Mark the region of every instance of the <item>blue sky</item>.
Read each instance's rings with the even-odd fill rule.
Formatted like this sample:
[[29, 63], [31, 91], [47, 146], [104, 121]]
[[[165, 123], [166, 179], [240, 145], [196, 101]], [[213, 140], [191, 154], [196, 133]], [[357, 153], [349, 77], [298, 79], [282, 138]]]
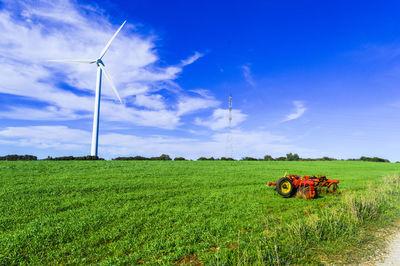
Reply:
[[296, 152], [302, 157], [316, 157], [357, 158], [361, 156], [378, 156], [400, 162], [400, 37], [400, 4], [394, 1], [368, 1], [227, 1], [87, 1], [58, 0], [54, 1], [2, 1], [0, 6], [0, 154], [34, 154], [40, 157], [70, 155], [87, 155], [90, 151], [96, 69], [90, 65], [67, 64], [48, 62], [49, 59], [95, 58], [121, 23], [128, 21], [107, 52], [104, 61], [123, 99], [123, 105], [118, 102], [106, 81], [102, 90], [99, 155], [106, 158], [137, 155], [154, 156], [163, 153], [195, 159], [201, 155], [218, 157], [227, 155], [228, 96], [233, 96], [232, 144], [234, 158], [246, 156], [261, 157], [265, 155], [282, 156], [289, 152]]

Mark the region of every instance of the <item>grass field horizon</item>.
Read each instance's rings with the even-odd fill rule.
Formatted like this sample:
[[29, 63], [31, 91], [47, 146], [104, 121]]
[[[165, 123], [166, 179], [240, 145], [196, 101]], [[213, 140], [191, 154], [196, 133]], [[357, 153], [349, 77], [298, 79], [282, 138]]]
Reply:
[[[157, 263], [162, 264], [256, 264], [317, 263], [335, 260], [334, 255], [341, 254], [341, 263], [352, 260], [347, 251], [362, 245], [371, 238], [366, 229], [378, 223], [387, 227], [399, 214], [399, 164], [343, 161], [317, 162], [178, 161], [37, 161], [33, 162], [0, 162], [0, 251], [0, 264], [32, 263], [37, 264], [80, 264], [84, 263], [119, 264]], [[268, 181], [275, 181], [286, 173], [302, 175], [326, 174], [329, 178], [340, 179], [339, 194], [322, 196], [314, 200], [283, 198], [267, 185]], [[384, 176], [395, 176], [390, 181]]]

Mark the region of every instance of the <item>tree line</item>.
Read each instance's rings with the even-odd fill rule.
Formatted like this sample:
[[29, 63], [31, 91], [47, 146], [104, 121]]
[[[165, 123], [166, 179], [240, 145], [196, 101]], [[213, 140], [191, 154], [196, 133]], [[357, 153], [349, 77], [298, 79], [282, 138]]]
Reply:
[[[105, 160], [102, 158], [100, 158], [96, 156], [92, 156], [88, 155], [89, 156], [83, 156], [77, 157], [71, 156], [53, 157], [49, 156], [46, 158], [41, 160], [52, 160], [56, 161], [71, 160]], [[38, 160], [37, 156], [29, 155], [7, 155], [5, 156], [0, 156], [0, 161], [36, 161]]]
[[75, 157], [73, 156], [66, 156], [58, 157], [52, 158], [54, 157], [49, 156], [45, 159], [42, 160], [57, 161], [61, 161], [78, 160], [104, 160], [104, 158], [99, 158], [101, 157], [88, 155], [86, 156]]
[[[335, 161], [340, 160], [345, 161], [342, 159], [337, 159], [325, 156], [320, 158], [302, 158], [296, 153], [289, 153], [285, 156], [273, 158], [271, 155], [266, 155], [262, 158], [246, 157], [241, 158], [239, 161]], [[118, 161], [172, 161], [170, 160], [179, 161], [188, 161], [183, 157], [175, 157], [173, 160], [168, 154], [163, 154], [157, 157], [145, 157], [141, 156], [127, 157], [118, 157], [111, 159]], [[41, 160], [56, 161], [84, 160], [105, 160], [97, 156], [89, 156], [80, 156], [76, 157], [72, 156], [53, 157], [49, 156]], [[0, 161], [38, 161], [37, 156], [29, 155], [8, 155], [4, 156], [0, 156]], [[346, 159], [346, 161], [356, 161], [379, 162], [390, 162], [389, 160], [377, 157], [370, 157], [362, 156], [358, 159]], [[236, 161], [238, 160], [229, 157], [213, 158], [215, 157], [199, 157], [197, 161]]]
[[37, 159], [37, 157], [32, 155], [15, 155], [17, 154], [13, 155], [0, 156], [0, 161], [36, 161]]
[[[239, 160], [242, 161], [337, 161], [339, 160], [344, 161], [344, 159], [339, 159], [333, 158], [326, 156], [319, 158], [301, 158], [298, 154], [294, 153], [289, 153], [284, 156], [274, 158], [270, 155], [266, 155], [262, 158], [248, 157], [244, 157]], [[357, 161], [380, 162], [390, 162], [389, 160], [377, 157], [369, 157], [363, 156], [358, 159], [352, 159], [354, 158], [346, 159], [346, 161]], [[220, 159], [216, 159], [213, 157], [208, 158], [204, 157], [201, 157], [197, 159], [198, 161], [211, 160], [216, 160], [235, 161], [235, 159], [222, 157]]]
[[[162, 156], [156, 157], [145, 157], [141, 156], [129, 157], [118, 157], [111, 160], [124, 160], [122, 161], [129, 160], [135, 160], [139, 161], [148, 160], [157, 160], [168, 161], [172, 160], [169, 155], [165, 154], [160, 155]], [[185, 158], [181, 157], [177, 157], [173, 160], [186, 160]]]

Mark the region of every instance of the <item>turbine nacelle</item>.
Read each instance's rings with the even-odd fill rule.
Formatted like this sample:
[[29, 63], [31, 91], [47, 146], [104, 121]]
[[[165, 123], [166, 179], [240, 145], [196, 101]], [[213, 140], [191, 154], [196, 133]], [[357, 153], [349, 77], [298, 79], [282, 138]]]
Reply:
[[104, 63], [100, 58], [95, 61], [95, 62], [98, 67], [100, 64], [104, 67], [105, 67]]

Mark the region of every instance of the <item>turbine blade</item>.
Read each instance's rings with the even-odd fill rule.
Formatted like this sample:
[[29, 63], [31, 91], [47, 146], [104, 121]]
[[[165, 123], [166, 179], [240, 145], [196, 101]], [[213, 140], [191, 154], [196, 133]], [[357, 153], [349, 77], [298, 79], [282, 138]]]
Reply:
[[47, 61], [54, 62], [69, 62], [82, 63], [86, 63], [91, 64], [96, 63], [96, 60], [83, 59], [71, 60], [68, 59], [64, 60], [49, 60]]
[[111, 44], [111, 43], [117, 35], [124, 25], [125, 25], [126, 21], [123, 22], [123, 23], [114, 34], [107, 44], [104, 48], [100, 54], [99, 59], [102, 59]]
[[116, 88], [111, 78], [111, 77], [102, 64], [98, 64], [98, 65], [103, 71], [111, 86], [114, 92], [118, 98], [120, 102], [121, 104], [122, 102], [122, 101]]

